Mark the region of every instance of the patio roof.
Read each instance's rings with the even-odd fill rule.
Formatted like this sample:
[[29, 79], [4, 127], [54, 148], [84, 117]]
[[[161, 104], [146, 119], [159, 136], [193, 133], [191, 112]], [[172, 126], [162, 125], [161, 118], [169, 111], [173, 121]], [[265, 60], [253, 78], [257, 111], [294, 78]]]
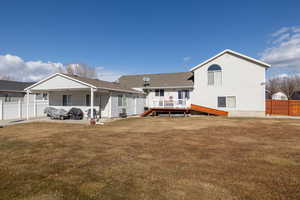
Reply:
[[[75, 89], [97, 88], [107, 90], [124, 92], [133, 93], [143, 93], [141, 92], [136, 90], [123, 87], [119, 84], [114, 82], [110, 82], [97, 79], [82, 77], [75, 75], [66, 74], [62, 73], [56, 73], [26, 88], [24, 89], [27, 90], [33, 90], [37, 89], [39, 85], [46, 82], [59, 76], [72, 81], [76, 83], [76, 88], [69, 88], [66, 86], [60, 88], [61, 90], [66, 89]], [[81, 87], [77, 85], [79, 84], [83, 85], [82, 86], [82, 88], [79, 88]], [[55, 88], [56, 87], [52, 88], [55, 89]]]

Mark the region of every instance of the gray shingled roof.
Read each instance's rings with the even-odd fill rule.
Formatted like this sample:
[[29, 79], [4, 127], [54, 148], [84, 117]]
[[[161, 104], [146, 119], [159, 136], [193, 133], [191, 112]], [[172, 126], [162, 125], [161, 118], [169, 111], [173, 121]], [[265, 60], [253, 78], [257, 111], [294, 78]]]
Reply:
[[0, 80], [0, 91], [8, 91], [19, 92], [23, 92], [25, 91], [23, 90], [31, 85], [35, 83], [31, 82], [22, 82], [12, 81], [4, 80]]
[[110, 90], [124, 91], [137, 93], [141, 93], [139, 91], [129, 88], [123, 87], [118, 83], [114, 82], [110, 82], [97, 79], [88, 78], [82, 77], [76, 75], [64, 74], [64, 75], [77, 80], [87, 83], [96, 87], [103, 88], [112, 89]]
[[171, 87], [169, 88], [176, 87], [193, 87], [193, 73], [189, 72], [180, 72], [178, 73], [171, 73], [151, 74], [130, 75], [126, 75], [119, 78], [119, 82], [121, 86], [129, 88], [144, 88], [144, 82], [143, 78], [145, 77], [149, 77], [150, 79], [150, 83], [147, 87], [157, 88], [166, 87]]

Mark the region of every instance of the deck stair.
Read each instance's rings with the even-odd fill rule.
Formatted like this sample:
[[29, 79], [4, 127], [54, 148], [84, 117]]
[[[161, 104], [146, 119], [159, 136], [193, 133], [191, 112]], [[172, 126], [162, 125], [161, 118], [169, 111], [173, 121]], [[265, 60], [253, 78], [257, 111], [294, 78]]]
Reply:
[[149, 115], [153, 112], [153, 109], [149, 109], [147, 110], [141, 114], [141, 117], [145, 117]]
[[228, 116], [228, 112], [222, 110], [214, 109], [206, 107], [193, 104], [191, 104], [190, 110], [200, 112], [214, 115], [219, 116]]

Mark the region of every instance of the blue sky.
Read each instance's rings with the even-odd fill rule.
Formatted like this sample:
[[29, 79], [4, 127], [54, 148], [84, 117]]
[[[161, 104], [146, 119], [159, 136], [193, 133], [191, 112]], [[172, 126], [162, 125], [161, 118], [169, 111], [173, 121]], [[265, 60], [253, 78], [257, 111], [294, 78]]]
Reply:
[[[26, 64], [25, 68], [33, 68], [28, 65], [33, 61], [35, 73], [40, 69], [37, 63], [41, 63], [42, 74], [50, 72], [45, 64], [54, 63], [58, 64], [75, 63], [85, 63], [100, 69], [99, 73], [103, 73], [103, 79], [108, 79], [114, 78], [121, 74], [173, 72], [187, 71], [188, 69], [221, 51], [228, 48], [259, 59], [264, 57], [266, 61], [274, 62], [274, 55], [283, 49], [278, 49], [282, 43], [295, 38], [287, 38], [276, 43], [279, 36], [273, 35], [284, 28], [289, 34], [298, 36], [300, 1], [205, 1], [141, 1], [69, 1], [57, 0], [42, 1], [38, 0], [12, 1], [1, 1], [0, 20], [0, 54], [7, 65], [8, 60], [19, 58]], [[295, 73], [300, 70], [300, 66], [291, 66], [285, 62], [283, 66], [277, 66], [280, 59], [276, 57], [275, 62], [276, 67], [269, 71], [269, 76], [285, 73]], [[7, 73], [9, 69], [2, 69], [6, 66], [0, 64], [0, 73]], [[296, 65], [300, 64], [300, 55], [297, 63], [297, 55], [293, 55], [293, 62], [296, 58]], [[297, 43], [292, 52], [298, 51], [300, 47]], [[11, 55], [11, 57], [2, 57], [6, 55]], [[112, 75], [109, 78], [104, 75]], [[35, 79], [40, 77], [36, 74]]]

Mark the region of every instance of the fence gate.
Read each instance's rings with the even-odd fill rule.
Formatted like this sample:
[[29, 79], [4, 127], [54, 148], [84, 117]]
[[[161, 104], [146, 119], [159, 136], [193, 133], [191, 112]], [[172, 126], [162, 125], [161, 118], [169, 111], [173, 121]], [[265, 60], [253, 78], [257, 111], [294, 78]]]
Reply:
[[266, 114], [275, 115], [283, 115], [296, 116], [300, 116], [300, 100], [266, 100]]

